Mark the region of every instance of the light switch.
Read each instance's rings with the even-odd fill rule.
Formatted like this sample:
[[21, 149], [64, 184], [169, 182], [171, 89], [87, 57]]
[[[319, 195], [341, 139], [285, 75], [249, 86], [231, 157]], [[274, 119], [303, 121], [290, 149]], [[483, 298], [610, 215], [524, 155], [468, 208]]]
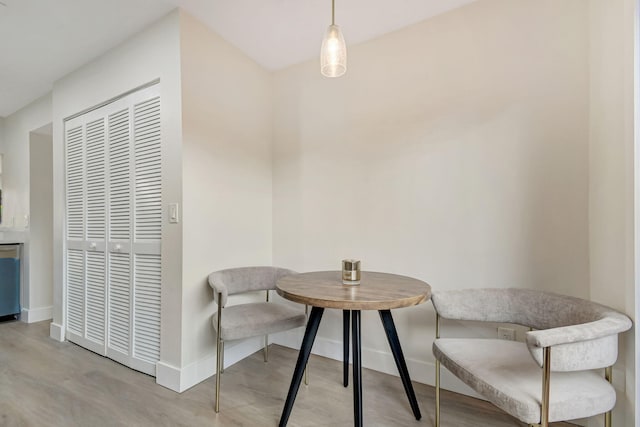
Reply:
[[179, 223], [179, 205], [176, 203], [172, 203], [170, 204], [169, 205], [169, 222], [172, 223]]

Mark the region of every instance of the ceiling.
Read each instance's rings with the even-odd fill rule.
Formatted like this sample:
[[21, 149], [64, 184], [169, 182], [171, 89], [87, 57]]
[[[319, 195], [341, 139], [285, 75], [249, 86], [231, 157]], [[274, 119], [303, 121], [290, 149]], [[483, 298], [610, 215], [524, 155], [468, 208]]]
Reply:
[[[50, 91], [55, 81], [124, 41], [176, 7], [182, 7], [267, 69], [276, 70], [317, 56], [324, 32], [331, 20], [331, 2], [327, 0], [69, 0], [0, 0], [0, 117], [5, 117]], [[348, 45], [365, 41], [474, 1], [470, 0], [336, 0], [336, 24], [341, 26]]]

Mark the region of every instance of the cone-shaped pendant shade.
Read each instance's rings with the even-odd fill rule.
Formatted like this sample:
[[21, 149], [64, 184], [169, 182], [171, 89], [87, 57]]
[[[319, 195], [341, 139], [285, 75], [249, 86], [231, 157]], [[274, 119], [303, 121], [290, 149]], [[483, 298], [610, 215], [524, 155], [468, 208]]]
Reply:
[[321, 73], [327, 77], [339, 77], [346, 73], [347, 66], [347, 56], [346, 45], [340, 28], [336, 25], [330, 25], [323, 40], [321, 50]]

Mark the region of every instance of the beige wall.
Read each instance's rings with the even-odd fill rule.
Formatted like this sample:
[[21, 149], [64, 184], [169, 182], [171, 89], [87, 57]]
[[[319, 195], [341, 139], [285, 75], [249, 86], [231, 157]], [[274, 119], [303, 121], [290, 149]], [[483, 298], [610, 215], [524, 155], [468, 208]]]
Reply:
[[[634, 125], [634, 27], [637, 14], [636, 0], [615, 0], [609, 1], [589, 0], [590, 46], [590, 129], [589, 152], [589, 213], [590, 293], [593, 300], [612, 306], [635, 318], [636, 302], [634, 256]], [[620, 359], [614, 371], [615, 383], [618, 390], [618, 401], [615, 414], [615, 422], [627, 426], [634, 425], [634, 414], [636, 409], [635, 344], [633, 332], [623, 335]]]
[[186, 12], [181, 12], [181, 52], [183, 147], [183, 294], [183, 377], [187, 384], [201, 380], [213, 373], [215, 346], [211, 317], [215, 309], [212, 292], [207, 282], [208, 274], [218, 269], [250, 265], [270, 265], [272, 246], [272, 163], [271, 159], [272, 123], [272, 75]]
[[2, 117], [0, 117], [0, 153], [3, 153], [5, 148], [4, 139], [4, 118]]
[[592, 298], [622, 310], [625, 309], [626, 284], [633, 279], [632, 257], [628, 256], [633, 246], [632, 210], [633, 190], [633, 155], [632, 134], [627, 135], [627, 126], [632, 126], [632, 111], [627, 111], [626, 97], [633, 101], [633, 87], [626, 74], [633, 71], [633, 46], [626, 43], [625, 37], [628, 33], [629, 22], [633, 32], [633, 21], [624, 16], [624, 0], [603, 1], [593, 0], [589, 2], [590, 22], [590, 92], [589, 199], [590, 228], [591, 290]]
[[[349, 70], [344, 78], [331, 80], [321, 77], [316, 59], [275, 73], [274, 166], [274, 263], [300, 270], [337, 269], [343, 257], [361, 258], [364, 269], [408, 274], [428, 281], [437, 290], [477, 287], [524, 287], [544, 289], [588, 298], [589, 294], [588, 231], [588, 12], [585, 1], [535, 1], [483, 0], [370, 42], [349, 47]], [[399, 331], [407, 357], [430, 365], [433, 312], [430, 304], [396, 312]], [[368, 333], [362, 338], [366, 355], [389, 352], [378, 318], [370, 313], [363, 321]], [[328, 313], [320, 329], [319, 338], [331, 343], [341, 340], [340, 313]]]
[[[30, 263], [29, 288], [30, 292], [28, 309], [32, 312], [39, 309], [46, 311], [46, 318], [50, 320], [53, 303], [53, 268], [52, 263], [53, 241], [53, 218], [52, 153], [52, 135], [44, 133], [30, 133], [29, 154], [29, 247]], [[45, 320], [40, 317], [36, 317], [37, 320]]]

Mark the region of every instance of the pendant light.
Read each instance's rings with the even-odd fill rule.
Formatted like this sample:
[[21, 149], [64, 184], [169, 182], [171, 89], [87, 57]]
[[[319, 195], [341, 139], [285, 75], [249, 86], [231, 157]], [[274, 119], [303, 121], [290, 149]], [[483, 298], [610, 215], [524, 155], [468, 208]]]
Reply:
[[332, 0], [332, 19], [331, 24], [328, 28], [322, 43], [321, 52], [321, 74], [327, 77], [339, 77], [345, 74], [347, 66], [347, 54], [345, 41], [339, 26], [335, 25], [335, 0]]

